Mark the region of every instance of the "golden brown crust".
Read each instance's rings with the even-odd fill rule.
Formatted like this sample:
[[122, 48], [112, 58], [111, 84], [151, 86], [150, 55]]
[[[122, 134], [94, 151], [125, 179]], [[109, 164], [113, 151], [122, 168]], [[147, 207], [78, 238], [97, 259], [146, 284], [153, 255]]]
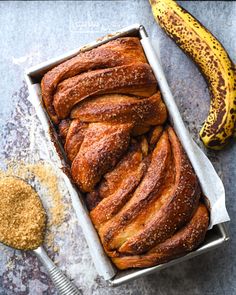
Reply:
[[91, 123], [87, 129], [85, 130], [84, 139], [76, 156], [72, 164], [71, 171], [73, 179], [79, 186], [82, 191], [87, 192], [92, 191], [103, 175], [109, 170], [113, 168], [128, 147], [132, 125], [128, 123], [126, 124], [120, 124], [112, 125], [105, 123]]
[[73, 120], [70, 125], [66, 136], [65, 145], [64, 144], [65, 151], [69, 160], [72, 162], [78, 153], [83, 142], [85, 134], [86, 129], [89, 127], [89, 124], [82, 122], [79, 120]]
[[135, 167], [139, 166], [143, 161], [144, 159], [144, 155], [140, 143], [134, 140], [132, 140], [132, 141], [126, 155], [120, 160], [114, 169], [104, 175], [102, 180], [97, 189], [99, 193], [101, 199], [108, 197], [114, 193], [115, 193], [118, 188], [122, 187], [122, 184], [124, 180], [124, 173], [135, 170]]
[[99, 70], [90, 71], [65, 80], [58, 85], [54, 98], [53, 103], [57, 116], [61, 119], [68, 117], [74, 105], [86, 98], [95, 94], [114, 93], [119, 93], [130, 94], [139, 96], [148, 97], [156, 92], [156, 88], [157, 86], [155, 78], [149, 65], [144, 63], [135, 63], [133, 64]]
[[55, 67], [44, 75], [41, 84], [42, 91], [42, 95], [47, 111], [54, 123], [58, 123], [58, 118], [56, 114], [55, 110], [53, 106], [53, 97], [56, 90], [58, 84], [64, 80], [73, 77], [82, 73], [96, 69], [103, 68], [109, 68], [118, 66], [125, 65], [135, 62], [141, 62], [145, 63], [146, 59], [144, 54], [140, 43], [138, 38], [132, 37], [123, 37], [125, 38], [120, 38], [100, 46], [92, 50], [79, 54], [73, 58]]
[[155, 94], [147, 98], [140, 99], [135, 97], [117, 94], [110, 94], [99, 96], [95, 98], [84, 101], [76, 105], [76, 107], [72, 110], [71, 115], [71, 119], [78, 119], [84, 122], [104, 122], [119, 123], [128, 122], [132, 123], [136, 125], [138, 124], [153, 125], [157, 125], [162, 124], [166, 121], [167, 115], [166, 107], [165, 106], [161, 99], [160, 92], [156, 92]]
[[[160, 188], [163, 182], [163, 179], [166, 173], [166, 169], [169, 163], [170, 159], [170, 144], [169, 144], [167, 132], [164, 132], [153, 153], [151, 157], [150, 164], [146, 173], [142, 181], [137, 189], [134, 193], [132, 197], [121, 210], [118, 214], [106, 223], [99, 229], [99, 234], [103, 243], [105, 248], [109, 251], [112, 250], [119, 249], [120, 247], [130, 234], [130, 232], [125, 232], [126, 227], [139, 216], [142, 211], [146, 210], [146, 207], [150, 201], [154, 199], [157, 195], [156, 191], [157, 192]], [[131, 231], [131, 235], [135, 234], [135, 232]]]
[[201, 204], [198, 207], [198, 208], [189, 223], [182, 228], [171, 237], [162, 243], [159, 244], [146, 253], [141, 255], [132, 255], [116, 257], [112, 258], [112, 259], [116, 266], [120, 269], [149, 267], [167, 262], [172, 259], [176, 258], [185, 254], [195, 249], [204, 239], [209, 223], [209, 214], [205, 205]]
[[163, 127], [160, 125], [158, 126], [156, 126], [151, 129], [147, 137], [148, 139], [148, 143], [151, 151], [152, 150], [155, 148], [155, 147], [161, 136], [163, 131]]
[[155, 265], [160, 264], [167, 262], [172, 259], [177, 258], [193, 250], [201, 244], [205, 237], [206, 232], [209, 224], [209, 214], [205, 205], [201, 204], [198, 207], [198, 208], [189, 223], [182, 228], [171, 237], [162, 243], [159, 244], [146, 253], [141, 255], [120, 256], [112, 258], [112, 260], [119, 269], [136, 268], [150, 267]]
[[104, 176], [105, 179], [100, 186], [99, 191], [99, 196], [102, 201], [91, 212], [91, 218], [93, 222], [97, 228], [112, 217], [122, 208], [132, 195], [133, 192], [136, 188], [140, 182], [146, 170], [146, 164], [143, 160], [143, 156], [142, 151], [139, 149], [134, 151], [129, 152], [118, 164], [112, 171]]
[[61, 139], [63, 143], [64, 144], [66, 140], [66, 138], [71, 122], [71, 120], [69, 119], [64, 119], [66, 120], [62, 120], [58, 126], [58, 131]]
[[[136, 255], [144, 253], [172, 236], [177, 229], [181, 228], [184, 224], [190, 220], [193, 213], [198, 205], [198, 201], [200, 196], [200, 190], [197, 178], [181, 145], [172, 128], [168, 127], [163, 133], [151, 155], [150, 164], [144, 177], [137, 188], [121, 208], [119, 201], [115, 204], [118, 206], [114, 209], [114, 201], [112, 192], [108, 193], [106, 199], [101, 201], [91, 212], [91, 217], [98, 230], [100, 237], [107, 252], [110, 256], [116, 255], [115, 253]], [[102, 214], [110, 209], [115, 211], [116, 215]], [[103, 204], [107, 204], [106, 211]], [[125, 178], [127, 174], [123, 174]]]
[[147, 224], [136, 234], [124, 243], [118, 250], [122, 253], [130, 253], [137, 254], [142, 253], [150, 249], [157, 244], [162, 242], [169, 237], [179, 228], [189, 221], [198, 203], [200, 196], [200, 187], [197, 178], [183, 149], [172, 128], [168, 127], [168, 134], [172, 149], [172, 153], [174, 158], [175, 172], [175, 183], [169, 197], [166, 202]]

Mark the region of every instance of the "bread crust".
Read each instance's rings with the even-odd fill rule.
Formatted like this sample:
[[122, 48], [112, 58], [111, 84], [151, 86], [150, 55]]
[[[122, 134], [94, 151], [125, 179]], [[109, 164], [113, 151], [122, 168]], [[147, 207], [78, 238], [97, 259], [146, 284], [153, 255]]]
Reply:
[[121, 270], [129, 268], [139, 268], [150, 267], [155, 265], [164, 263], [184, 255], [198, 247], [199, 244], [203, 242], [209, 223], [209, 214], [207, 209], [204, 204], [199, 204], [199, 205], [195, 213], [189, 223], [188, 223], [171, 237], [163, 242], [159, 244], [146, 253], [139, 255], [121, 255], [117, 257], [112, 258], [113, 263]]
[[149, 65], [144, 63], [132, 63], [134, 64], [125, 65], [117, 67], [90, 71], [65, 80], [58, 85], [53, 101], [53, 105], [59, 119], [64, 119], [68, 117], [74, 105], [88, 97], [96, 94], [113, 93], [120, 93], [148, 97], [156, 92], [156, 87], [157, 87], [155, 78]]
[[[154, 150], [151, 157], [151, 161], [146, 174], [139, 186], [130, 199], [117, 215], [104, 224], [99, 230], [100, 237], [105, 247], [108, 252], [115, 251], [126, 254], [140, 254], [149, 250], [157, 244], [162, 242], [168, 238], [179, 228], [189, 221], [198, 204], [200, 196], [200, 188], [197, 178], [183, 149], [172, 128], [168, 127], [166, 131], [163, 133]], [[148, 210], [148, 206], [156, 207], [156, 211]], [[167, 175], [168, 168], [172, 171], [172, 175]], [[164, 200], [161, 196], [164, 195]]]
[[115, 67], [123, 65], [127, 65], [134, 62], [140, 62], [145, 63], [146, 59], [141, 45], [138, 38], [132, 37], [126, 37], [124, 38], [120, 38], [109, 42], [96, 48], [83, 53], [80, 53], [76, 56], [67, 61], [60, 64], [49, 71], [45, 74], [42, 80], [41, 85], [43, 99], [48, 113], [54, 123], [59, 123], [59, 120], [55, 111], [53, 104], [53, 97], [59, 83], [69, 78], [73, 77], [82, 73], [96, 69], [108, 68]]
[[139, 125], [143, 124], [148, 125], [161, 125], [166, 121], [167, 115], [166, 107], [162, 101], [160, 94], [160, 92], [156, 92], [155, 94], [149, 97], [140, 99], [136, 97], [118, 94], [114, 94], [102, 95], [88, 100], [78, 104], [76, 106], [72, 111], [70, 117], [73, 119], [78, 119], [84, 122], [103, 122], [118, 123], [129, 122], [135, 125]]

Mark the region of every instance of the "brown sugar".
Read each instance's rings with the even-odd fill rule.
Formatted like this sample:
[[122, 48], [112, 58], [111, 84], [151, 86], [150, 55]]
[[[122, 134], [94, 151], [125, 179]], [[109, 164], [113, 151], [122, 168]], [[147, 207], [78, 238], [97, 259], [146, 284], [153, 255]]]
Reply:
[[0, 202], [0, 241], [5, 244], [11, 247], [22, 250], [28, 250], [35, 249], [43, 243], [46, 226], [46, 214], [38, 195], [31, 186], [21, 179], [10, 176], [0, 178], [0, 191], [1, 195]]
[[45, 209], [47, 213], [47, 227], [44, 242], [45, 246], [54, 250], [55, 246], [55, 237], [58, 233], [60, 227], [60, 234], [63, 230], [61, 227], [64, 223], [69, 208], [69, 204], [65, 203], [63, 194], [63, 190], [60, 186], [60, 180], [58, 176], [59, 174], [55, 167], [50, 164], [46, 162], [42, 161], [35, 163], [27, 163], [14, 160], [9, 160], [11, 161], [6, 161], [6, 170], [0, 170], [0, 178], [13, 175], [25, 179], [29, 183], [36, 187], [39, 192], [43, 202]]

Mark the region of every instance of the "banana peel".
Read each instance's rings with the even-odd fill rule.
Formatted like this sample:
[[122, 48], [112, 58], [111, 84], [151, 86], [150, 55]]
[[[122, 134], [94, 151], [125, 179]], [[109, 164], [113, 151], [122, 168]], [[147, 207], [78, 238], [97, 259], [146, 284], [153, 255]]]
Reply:
[[164, 30], [188, 56], [189, 55], [199, 68], [203, 75], [209, 87], [210, 96], [211, 100], [209, 113], [204, 123], [200, 132], [200, 137], [207, 148], [218, 150], [222, 149], [228, 142], [235, 132], [236, 122], [236, 73], [235, 66], [228, 55], [222, 44], [198, 21], [188, 12], [172, 0], [150, 0], [153, 14], [156, 20]]

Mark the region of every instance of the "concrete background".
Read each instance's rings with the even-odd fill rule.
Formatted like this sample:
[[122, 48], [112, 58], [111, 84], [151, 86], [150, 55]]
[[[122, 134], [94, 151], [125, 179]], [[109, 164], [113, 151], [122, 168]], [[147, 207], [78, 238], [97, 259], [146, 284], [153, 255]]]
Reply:
[[[4, 159], [17, 156], [24, 158], [23, 147], [26, 151], [29, 144], [28, 134], [21, 117], [35, 113], [27, 99], [28, 94], [23, 75], [24, 69], [87, 43], [103, 35], [136, 22], [143, 24], [147, 30], [155, 48], [159, 51], [168, 81], [185, 122], [195, 140], [201, 145], [198, 139], [198, 131], [207, 114], [209, 105], [209, 98], [207, 86], [197, 68], [161, 30], [155, 22], [152, 16], [148, 1], [144, 0], [134, 0], [132, 1], [47, 1], [36, 1], [30, 2], [12, 1], [0, 2], [0, 62], [1, 68], [0, 91], [0, 162], [3, 166]], [[227, 206], [231, 219], [229, 226], [231, 240], [226, 246], [160, 272], [119, 287], [112, 289], [97, 275], [88, 252], [87, 246], [82, 235], [80, 227], [76, 222], [70, 229], [70, 238], [80, 237], [69, 246], [67, 253], [59, 252], [58, 256], [59, 264], [75, 282], [84, 294], [142, 294], [149, 295], [154, 294], [171, 295], [186, 294], [231, 295], [236, 294], [236, 218], [236, 188], [235, 184], [236, 174], [236, 145], [234, 141], [222, 152], [205, 151], [210, 158], [222, 178], [225, 185]], [[46, 274], [45, 270], [31, 254], [18, 252], [1, 246], [0, 263], [0, 295], [11, 294], [23, 295], [28, 294], [57, 294]], [[203, 23], [224, 45], [234, 62], [236, 61], [236, 2], [210, 1], [179, 1], [183, 6]], [[10, 270], [7, 266], [9, 259], [14, 259], [14, 265]], [[72, 208], [70, 216], [74, 216]]]

